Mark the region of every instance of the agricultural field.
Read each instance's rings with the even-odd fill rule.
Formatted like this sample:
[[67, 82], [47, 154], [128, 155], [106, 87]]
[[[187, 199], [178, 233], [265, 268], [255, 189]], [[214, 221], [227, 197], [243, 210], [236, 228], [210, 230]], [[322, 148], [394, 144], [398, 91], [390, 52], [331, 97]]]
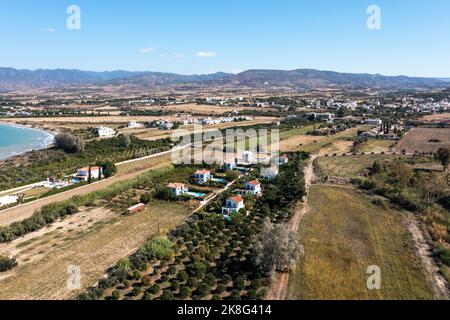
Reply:
[[316, 167], [318, 175], [322, 177], [329, 176], [344, 178], [354, 178], [358, 177], [366, 171], [366, 169], [370, 168], [376, 160], [382, 160], [399, 158], [400, 156], [376, 154], [374, 155], [350, 155], [344, 156], [340, 155], [334, 156], [322, 157], [318, 159]]
[[439, 148], [443, 147], [450, 148], [450, 128], [424, 128], [415, 128], [410, 130], [399, 143], [395, 150], [398, 152], [415, 153], [413, 152], [425, 153], [436, 152]]
[[[288, 298], [306, 300], [317, 299], [321, 300], [326, 299], [336, 300], [341, 299], [433, 299], [432, 292], [426, 280], [421, 261], [415, 254], [411, 235], [406, 226], [406, 213], [392, 208], [384, 199], [366, 195], [355, 189], [320, 185], [315, 185], [311, 189], [310, 198], [311, 211], [306, 215], [300, 227], [299, 233], [304, 249], [304, 254], [290, 278]], [[368, 276], [366, 272], [368, 267], [375, 265], [381, 267], [381, 290], [368, 290], [366, 284]]]
[[355, 150], [353, 151], [363, 153], [375, 152], [376, 153], [387, 152], [391, 151], [392, 148], [395, 147], [396, 143], [392, 141], [386, 140], [380, 140], [370, 139], [366, 142], [364, 142], [356, 146]]
[[106, 269], [115, 264], [123, 256], [132, 252], [150, 237], [157, 234], [161, 231], [172, 229], [183, 221], [191, 212], [185, 205], [177, 203], [155, 202], [148, 205], [146, 210], [131, 216], [125, 216], [111, 211], [105, 208], [87, 209], [63, 221], [58, 222], [50, 227], [16, 240], [11, 243], [0, 245], [0, 252], [14, 254], [19, 262], [19, 266], [11, 271], [2, 275], [0, 279], [0, 299], [65, 299], [76, 298], [78, 291], [68, 291], [66, 284], [68, 275], [67, 268], [71, 265], [78, 266], [81, 271], [81, 290], [93, 285], [98, 279], [102, 277]]
[[424, 117], [423, 116], [423, 120], [428, 122], [435, 123], [445, 121], [449, 122], [450, 120], [450, 113], [441, 113], [439, 114], [428, 115]]

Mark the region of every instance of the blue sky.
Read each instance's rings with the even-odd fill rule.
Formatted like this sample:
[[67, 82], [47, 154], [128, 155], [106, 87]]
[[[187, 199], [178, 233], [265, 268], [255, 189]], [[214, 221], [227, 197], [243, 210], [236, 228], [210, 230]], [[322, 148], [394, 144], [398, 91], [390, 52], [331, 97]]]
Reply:
[[[450, 0], [263, 0], [70, 0], [0, 0], [0, 66], [31, 69], [42, 68], [74, 68], [97, 71], [122, 69], [129, 70], [176, 72], [186, 74], [222, 71], [233, 72], [254, 68], [281, 69], [311, 68], [349, 72], [364, 72], [398, 75], [450, 77]], [[374, 4], [381, 8], [382, 27], [379, 31], [366, 28], [367, 7]], [[81, 30], [66, 29], [67, 7], [73, 3], [81, 8]]]

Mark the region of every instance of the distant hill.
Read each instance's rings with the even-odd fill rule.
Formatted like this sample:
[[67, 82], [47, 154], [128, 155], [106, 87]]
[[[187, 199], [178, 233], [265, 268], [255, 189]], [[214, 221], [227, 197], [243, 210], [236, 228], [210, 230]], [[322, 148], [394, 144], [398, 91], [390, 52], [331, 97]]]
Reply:
[[54, 70], [40, 69], [34, 71], [26, 70], [21, 70], [10, 68], [0, 68], [0, 91], [4, 92], [39, 88], [54, 87], [72, 84], [81, 84], [105, 82], [113, 79], [137, 76], [142, 74], [145, 72], [130, 72], [126, 71], [98, 72], [85, 71], [74, 69], [58, 69]]
[[19, 70], [11, 68], [0, 68], [0, 91], [4, 92], [31, 89], [59, 87], [70, 85], [92, 85], [100, 87], [104, 86], [131, 87], [137, 89], [155, 89], [167, 87], [175, 87], [186, 86], [192, 88], [231, 88], [235, 89], [244, 88], [258, 88], [285, 89], [301, 91], [322, 88], [363, 89], [368, 88], [390, 90], [424, 88], [444, 88], [449, 86], [448, 82], [440, 79], [399, 76], [394, 77], [375, 74], [357, 74], [315, 70], [311, 69], [301, 69], [288, 71], [278, 70], [249, 70], [238, 74], [218, 73], [203, 75], [182, 75], [173, 73], [151, 72], [131, 72], [125, 71], [97, 72], [61, 69], [53, 70]]

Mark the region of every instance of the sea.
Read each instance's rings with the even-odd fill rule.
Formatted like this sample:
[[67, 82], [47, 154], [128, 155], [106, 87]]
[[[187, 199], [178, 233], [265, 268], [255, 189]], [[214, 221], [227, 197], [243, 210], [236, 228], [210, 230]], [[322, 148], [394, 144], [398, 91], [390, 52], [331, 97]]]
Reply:
[[54, 140], [54, 135], [48, 132], [23, 126], [0, 123], [0, 160], [1, 160], [30, 151], [43, 149], [51, 145]]

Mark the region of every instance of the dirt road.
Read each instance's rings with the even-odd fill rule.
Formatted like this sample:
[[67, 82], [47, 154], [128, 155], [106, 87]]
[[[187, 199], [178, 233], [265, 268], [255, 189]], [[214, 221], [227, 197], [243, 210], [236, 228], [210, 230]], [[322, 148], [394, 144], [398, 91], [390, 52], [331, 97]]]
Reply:
[[[314, 166], [314, 162], [318, 156], [316, 155], [312, 155], [307, 166], [304, 169], [304, 174], [306, 193], [303, 203], [300, 204], [291, 220], [290, 219], [289, 226], [293, 232], [297, 233], [302, 219], [310, 210], [310, 207], [308, 202], [308, 198], [310, 187], [315, 179]], [[289, 282], [289, 273], [276, 273], [275, 277], [272, 282], [272, 284], [266, 297], [266, 300], [285, 300], [286, 295]]]
[[416, 217], [411, 213], [409, 213], [407, 219], [407, 226], [412, 235], [415, 247], [418, 255], [422, 262], [428, 282], [433, 292], [434, 297], [437, 299], [446, 300], [450, 300], [450, 293], [447, 287], [447, 283], [445, 279], [439, 272], [439, 268], [436, 264], [431, 254], [431, 250], [430, 246], [424, 237]]

